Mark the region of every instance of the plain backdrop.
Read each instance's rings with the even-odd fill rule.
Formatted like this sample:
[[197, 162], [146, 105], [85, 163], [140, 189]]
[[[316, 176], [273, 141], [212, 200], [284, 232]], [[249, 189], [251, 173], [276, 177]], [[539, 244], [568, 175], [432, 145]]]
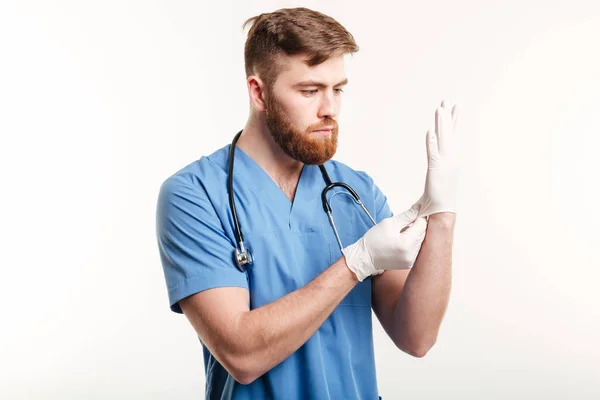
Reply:
[[340, 122], [340, 146], [335, 158], [371, 175], [386, 194], [395, 213], [408, 208], [422, 193], [426, 166], [425, 135], [442, 100], [461, 104], [461, 172], [451, 300], [435, 347], [421, 360], [396, 350], [377, 322], [374, 331], [379, 389], [384, 399], [600, 399], [599, 191], [600, 103], [600, 4], [596, 1], [322, 1], [10, 1], [0, 4], [0, 170], [1, 177], [0, 398], [9, 399], [202, 399], [204, 376], [201, 346], [185, 317], [170, 312], [155, 236], [155, 212], [159, 185], [176, 170], [227, 144], [247, 120], [248, 102], [243, 66], [244, 22], [248, 17], [290, 6], [307, 6], [333, 16], [353, 34], [361, 50], [345, 63], [350, 83], [345, 90]]

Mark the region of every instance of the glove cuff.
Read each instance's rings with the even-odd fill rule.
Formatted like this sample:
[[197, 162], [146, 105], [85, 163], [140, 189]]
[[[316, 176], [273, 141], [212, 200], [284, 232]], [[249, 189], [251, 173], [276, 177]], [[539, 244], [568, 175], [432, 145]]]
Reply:
[[342, 252], [345, 257], [346, 263], [349, 269], [356, 275], [358, 280], [361, 282], [376, 271], [370, 256], [365, 247], [362, 238], [356, 242], [343, 249]]
[[445, 212], [456, 213], [456, 201], [452, 202], [447, 201], [443, 204], [437, 203], [432, 201], [429, 197], [424, 194], [421, 198], [417, 203], [420, 207], [418, 215], [420, 217], [426, 217], [436, 213]]

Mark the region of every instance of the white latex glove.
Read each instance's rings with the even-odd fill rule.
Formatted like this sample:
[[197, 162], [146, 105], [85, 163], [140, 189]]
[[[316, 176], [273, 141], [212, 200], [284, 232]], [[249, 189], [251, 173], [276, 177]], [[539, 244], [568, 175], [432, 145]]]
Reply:
[[399, 269], [410, 269], [414, 264], [424, 239], [427, 226], [427, 218], [418, 218], [419, 205], [415, 204], [412, 208], [400, 214], [385, 219], [367, 231], [358, 241], [342, 250], [349, 269], [355, 273], [360, 282], [369, 276], [381, 274], [384, 270]]
[[418, 216], [423, 217], [436, 213], [445, 212], [456, 213], [456, 204], [458, 173], [458, 143], [457, 130], [458, 106], [454, 106], [451, 113], [444, 100], [441, 107], [437, 108], [435, 118], [435, 131], [429, 130], [426, 139], [428, 162], [428, 167], [424, 192], [417, 204], [422, 205]]

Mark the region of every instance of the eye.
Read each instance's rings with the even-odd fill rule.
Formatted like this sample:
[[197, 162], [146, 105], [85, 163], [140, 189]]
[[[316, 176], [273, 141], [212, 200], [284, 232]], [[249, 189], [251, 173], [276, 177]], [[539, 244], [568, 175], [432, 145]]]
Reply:
[[306, 96], [310, 96], [314, 95], [317, 91], [318, 90], [301, 90], [302, 94]]
[[334, 89], [335, 93], [339, 95], [339, 94], [343, 93], [343, 89], [341, 88], [338, 88]]

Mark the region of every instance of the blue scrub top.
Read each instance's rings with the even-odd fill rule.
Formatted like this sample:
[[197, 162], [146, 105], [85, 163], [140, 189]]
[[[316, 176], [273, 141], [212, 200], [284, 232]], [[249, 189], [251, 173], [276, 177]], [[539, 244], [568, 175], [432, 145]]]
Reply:
[[[230, 145], [227, 146], [185, 167], [167, 179], [161, 187], [157, 207], [157, 238], [172, 312], [182, 313], [177, 301], [198, 292], [217, 287], [243, 287], [249, 290], [251, 310], [260, 307], [304, 286], [342, 256], [332, 228], [322, 206], [321, 192], [325, 185], [318, 166], [303, 166], [293, 203], [267, 174], [240, 147], [236, 148], [233, 184], [238, 217], [246, 246], [252, 253], [255, 262], [244, 274], [236, 268], [233, 257], [235, 242], [234, 227], [227, 194], [227, 164]], [[378, 399], [373, 343], [371, 303], [371, 279], [367, 278], [354, 288], [303, 346], [278, 365], [249, 385], [237, 383], [203, 345], [206, 376], [205, 399], [287, 399]], [[366, 173], [354, 170], [340, 162], [328, 161], [325, 165], [331, 180], [347, 183], [354, 189], [377, 222], [392, 215], [385, 197]], [[364, 212], [343, 189], [334, 188], [328, 194], [336, 225], [344, 248], [357, 240], [373, 225]]]

